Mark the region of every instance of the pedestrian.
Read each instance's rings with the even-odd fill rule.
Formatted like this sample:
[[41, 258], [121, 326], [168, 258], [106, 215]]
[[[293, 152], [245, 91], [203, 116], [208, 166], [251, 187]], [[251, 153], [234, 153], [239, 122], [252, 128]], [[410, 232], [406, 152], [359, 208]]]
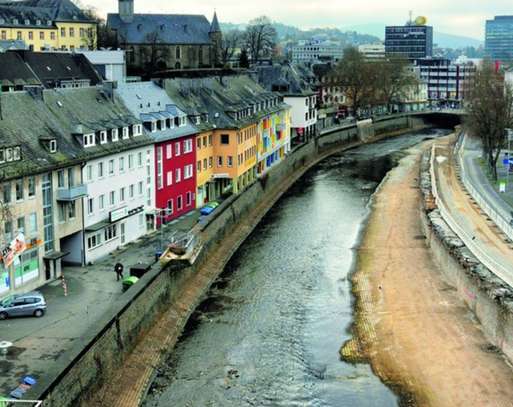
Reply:
[[123, 265], [119, 262], [114, 266], [114, 270], [116, 273], [116, 277], [118, 282], [121, 279], [123, 279], [123, 269], [124, 269]]

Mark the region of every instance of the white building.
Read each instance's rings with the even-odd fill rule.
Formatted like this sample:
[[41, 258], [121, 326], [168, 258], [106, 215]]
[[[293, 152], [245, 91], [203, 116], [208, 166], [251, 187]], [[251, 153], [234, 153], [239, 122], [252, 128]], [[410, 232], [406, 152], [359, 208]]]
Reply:
[[291, 107], [291, 137], [293, 140], [297, 138], [304, 140], [315, 134], [317, 120], [316, 95], [312, 92], [306, 92], [301, 95], [284, 95], [284, 102]]
[[380, 59], [385, 58], [385, 45], [383, 44], [362, 44], [364, 45], [359, 45], [358, 48], [359, 52], [363, 54], [365, 58], [370, 59]]
[[505, 80], [506, 84], [508, 84], [513, 90], [513, 68], [508, 70], [505, 73]]
[[343, 56], [344, 51], [342, 45], [339, 43], [331, 41], [326, 41], [312, 40], [292, 48], [292, 59], [293, 63], [311, 63], [323, 61], [339, 61]]
[[[87, 161], [83, 169], [83, 179], [88, 189], [88, 195], [84, 200], [84, 223], [85, 259], [86, 263], [91, 263], [107, 255], [117, 248], [135, 240], [147, 233], [146, 212], [151, 210], [154, 206], [154, 196], [152, 188], [154, 181], [154, 144], [143, 145]], [[122, 128], [100, 131], [99, 142], [114, 143], [125, 138], [136, 138], [143, 135], [142, 123]], [[84, 138], [89, 141], [91, 135], [85, 134]]]
[[96, 69], [101, 75], [105, 79], [109, 81], [115, 81], [122, 83], [126, 81], [126, 59], [124, 50], [98, 50], [92, 51], [82, 50], [78, 50], [77, 53], [81, 53], [94, 65]]

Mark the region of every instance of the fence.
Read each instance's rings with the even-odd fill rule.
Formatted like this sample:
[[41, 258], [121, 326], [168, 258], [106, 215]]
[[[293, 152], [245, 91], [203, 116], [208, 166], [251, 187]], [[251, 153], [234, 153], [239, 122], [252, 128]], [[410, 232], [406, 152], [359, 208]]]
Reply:
[[[431, 155], [430, 172], [432, 183], [432, 191], [436, 201], [439, 210], [442, 217], [453, 231], [463, 242], [466, 246], [476, 257], [479, 261], [493, 273], [504, 281], [509, 285], [513, 287], [513, 277], [507, 267], [506, 267], [499, 263], [486, 253], [481, 247], [458, 223], [452, 216], [438, 192], [437, 180], [435, 176], [434, 163], [436, 152], [436, 145], [433, 145]], [[462, 166], [461, 170], [463, 179], [464, 175], [463, 174], [464, 170]]]
[[30, 400], [5, 399], [0, 397], [0, 407], [40, 407], [44, 406], [42, 401]]

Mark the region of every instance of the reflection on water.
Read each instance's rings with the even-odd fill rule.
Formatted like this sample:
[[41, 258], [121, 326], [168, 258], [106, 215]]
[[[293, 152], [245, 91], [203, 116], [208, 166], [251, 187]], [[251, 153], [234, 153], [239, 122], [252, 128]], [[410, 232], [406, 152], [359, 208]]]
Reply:
[[235, 255], [189, 323], [173, 355], [161, 369], [145, 402], [147, 406], [397, 406], [396, 396], [374, 376], [369, 366], [348, 364], [340, 361], [338, 350], [348, 337], [353, 314], [350, 278], [359, 232], [367, 214], [367, 204], [373, 191], [400, 155], [400, 151], [438, 132], [423, 132], [361, 147], [328, 159], [307, 173], [277, 204]]

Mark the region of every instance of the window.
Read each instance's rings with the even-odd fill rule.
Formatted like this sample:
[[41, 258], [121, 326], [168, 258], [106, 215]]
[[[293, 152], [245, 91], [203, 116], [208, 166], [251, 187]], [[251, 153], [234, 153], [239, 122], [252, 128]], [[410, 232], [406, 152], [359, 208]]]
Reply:
[[175, 182], [177, 183], [181, 181], [181, 169], [179, 168], [177, 168], [175, 172]]
[[141, 180], [138, 184], [138, 192], [139, 196], [142, 196], [143, 194], [143, 183]]
[[167, 186], [168, 186], [172, 185], [173, 177], [172, 171], [168, 171], [167, 174]]
[[104, 144], [107, 143], [107, 131], [101, 131], [100, 134], [100, 144]]
[[129, 154], [128, 159], [128, 166], [131, 171], [134, 167], [134, 159], [133, 154]]
[[120, 189], [120, 202], [124, 202], [125, 200], [125, 196], [126, 188], [124, 187]]
[[184, 179], [188, 179], [192, 177], [193, 175], [193, 165], [191, 164], [184, 166]]
[[11, 185], [8, 183], [3, 185], [3, 203], [7, 203], [6, 204], [11, 202]]
[[177, 210], [181, 210], [183, 207], [183, 200], [181, 195], [177, 197]]
[[24, 196], [24, 190], [23, 179], [19, 179], [21, 180], [17, 180], [15, 184], [16, 196], [16, 201], [20, 201], [23, 200]]
[[5, 239], [8, 241], [11, 241], [12, 237], [12, 221], [5, 221], [4, 226]]
[[127, 127], [123, 127], [122, 132], [122, 138], [124, 139], [128, 139], [129, 137], [129, 128]]
[[186, 206], [190, 206], [192, 203], [192, 194], [190, 191], [186, 193]]
[[229, 143], [229, 135], [227, 134], [221, 134], [221, 144], [226, 145], [230, 144]]
[[104, 176], [104, 169], [103, 162], [99, 162], [101, 163], [98, 163], [98, 177], [101, 178]]
[[4, 30], [2, 31], [1, 32], [1, 38], [2, 40], [6, 40], [7, 38], [6, 34], [7, 34], [5, 30]]
[[33, 235], [37, 233], [37, 228], [38, 230], [37, 223], [37, 214], [34, 212], [29, 215], [29, 233]]
[[66, 218], [66, 208], [64, 204], [60, 203], [59, 205], [58, 203], [58, 221], [61, 223], [65, 222]]
[[109, 195], [109, 202], [110, 206], [114, 206], [115, 204], [115, 191], [111, 191]]
[[35, 195], [36, 184], [36, 180], [34, 176], [28, 178], [28, 197], [34, 197]]
[[55, 153], [57, 150], [57, 141], [55, 139], [51, 139], [49, 143], [49, 152], [51, 153]]
[[197, 149], [200, 149], [201, 147], [201, 138], [198, 137], [196, 141], [197, 143]]
[[114, 161], [112, 158], [108, 163], [108, 167], [109, 175], [114, 175]]
[[65, 28], [61, 28], [61, 37], [64, 37], [62, 38], [66, 37], [66, 30]]
[[125, 159], [124, 157], [120, 157], [119, 160], [119, 170], [122, 174], [125, 170]]
[[203, 160], [203, 170], [206, 170], [207, 168], [207, 160], [205, 157]]
[[68, 204], [68, 215], [69, 219], [74, 219], [76, 216], [76, 205], [75, 201], [73, 201]]
[[172, 158], [172, 146], [171, 144], [167, 144], [166, 147], [166, 159], [168, 159]]
[[213, 157], [209, 157], [208, 161], [209, 163], [209, 168], [212, 168], [213, 166]]
[[84, 28], [80, 28], [79, 31], [80, 38], [84, 38], [85, 36], [85, 30]]
[[142, 152], [138, 152], [137, 156], [138, 166], [140, 169], [143, 165], [143, 161]]
[[95, 135], [93, 134], [88, 134], [83, 136], [83, 143], [84, 147], [94, 146], [95, 144]]
[[103, 194], [99, 196], [99, 210], [104, 210], [105, 208], [105, 195]]
[[23, 32], [19, 31], [17, 33], [17, 40], [22, 40], [22, 33]]
[[157, 123], [156, 121], [152, 121], [151, 124], [151, 131], [152, 133], [157, 131]]
[[193, 151], [193, 144], [192, 139], [188, 139], [184, 141], [184, 153], [189, 153]]
[[113, 224], [113, 225], [106, 227], [104, 232], [105, 236], [105, 240], [106, 242], [114, 239], [117, 237], [117, 224]]
[[86, 169], [87, 179], [87, 181], [91, 181], [93, 177], [92, 165], [88, 165]]
[[115, 129], [112, 129], [111, 132], [112, 141], [114, 142], [118, 141], [119, 137], [119, 131], [116, 127]]
[[70, 37], [74, 37], [75, 31], [74, 33], [74, 28], [70, 27], [72, 28], [69, 28], [69, 35]]
[[101, 233], [99, 232], [89, 237], [88, 238], [88, 249], [93, 249], [101, 245]]
[[51, 32], [50, 35], [51, 40], [54, 40], [52, 41], [56, 40], [56, 34], [55, 32]]
[[23, 233], [25, 233], [25, 218], [23, 217], [19, 217], [17, 220], [17, 231]]
[[233, 156], [228, 156], [227, 159], [227, 165], [228, 167], [232, 167], [233, 165]]
[[212, 146], [212, 135], [211, 133], [208, 137], [208, 145], [211, 146]]
[[202, 167], [202, 163], [200, 159], [198, 162], [197, 160], [197, 172], [201, 172]]
[[89, 216], [90, 215], [92, 215], [94, 210], [94, 198], [89, 198], [88, 200], [88, 204], [87, 208]]
[[180, 144], [181, 143], [177, 142], [175, 144], [175, 156], [179, 156], [180, 154]]
[[134, 198], [135, 191], [135, 187], [134, 184], [131, 184], [129, 187], [129, 198], [132, 199]]
[[57, 174], [58, 182], [58, 188], [64, 188], [65, 183], [64, 174], [64, 170], [59, 170]]
[[28, 33], [28, 38], [29, 40], [33, 40], [33, 33], [34, 32], [30, 31]]
[[168, 215], [173, 213], [173, 201], [172, 199], [167, 201], [167, 213]]
[[176, 50], [175, 55], [176, 59], [180, 59], [181, 57], [181, 50], [180, 46], [176, 46]]
[[217, 165], [218, 167], [222, 167], [223, 165], [223, 158], [222, 156], [218, 156], [218, 160]]
[[164, 147], [161, 146], [157, 147], [157, 161], [156, 166], [157, 164], [157, 189], [162, 189], [163, 187], [163, 161], [162, 156], [163, 152], [163, 148]]
[[142, 125], [140, 124], [136, 124], [138, 125], [133, 125], [133, 133], [135, 137], [142, 135]]

